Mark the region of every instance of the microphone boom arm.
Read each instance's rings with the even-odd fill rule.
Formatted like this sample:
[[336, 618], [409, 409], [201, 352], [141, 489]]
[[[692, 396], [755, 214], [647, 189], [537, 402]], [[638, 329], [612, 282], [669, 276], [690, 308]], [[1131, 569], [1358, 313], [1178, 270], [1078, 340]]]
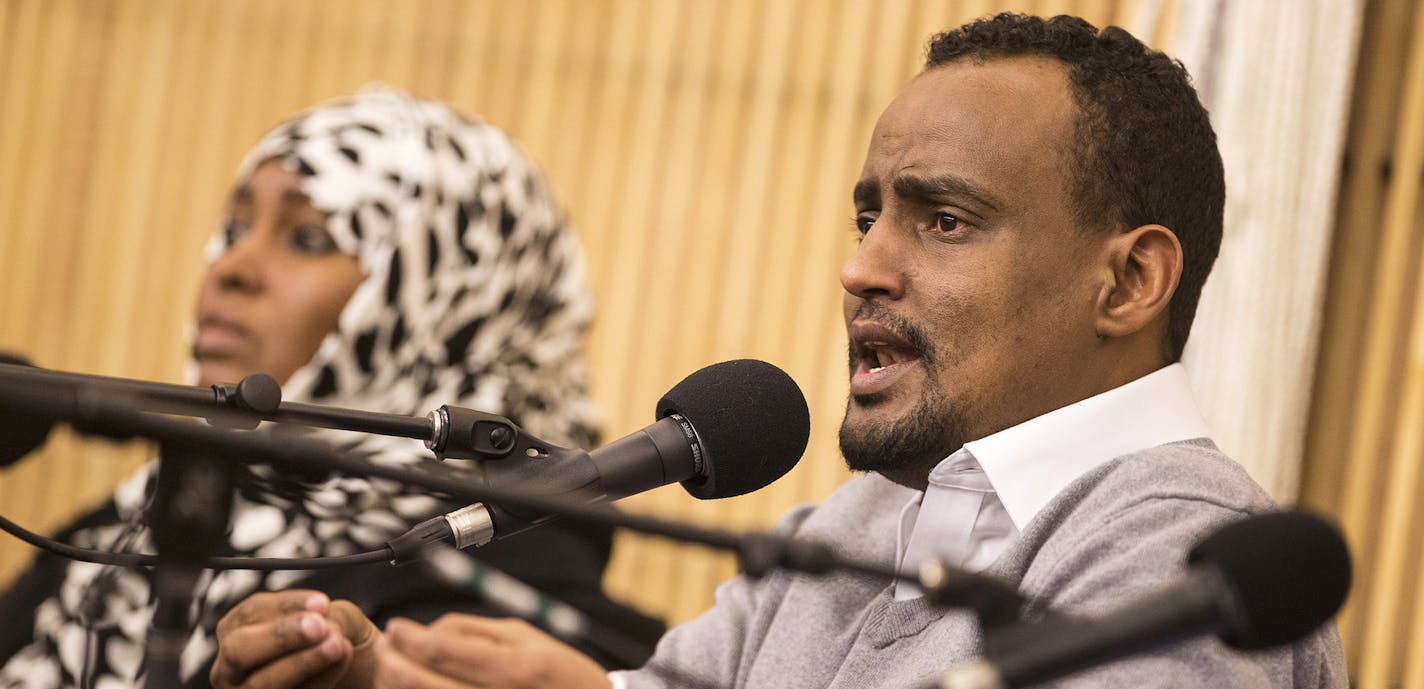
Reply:
[[[237, 384], [217, 384], [207, 388], [49, 370], [28, 366], [0, 363], [0, 397], [15, 397], [33, 389], [100, 390], [123, 397], [147, 411], [204, 418], [235, 428], [255, 428], [258, 421], [266, 420], [342, 430], [346, 430], [431, 441], [433, 433], [432, 423], [429, 418], [342, 408], [323, 405], [281, 401], [280, 387], [271, 377], [264, 374], [249, 375]], [[113, 434], [119, 438], [127, 435], [117, 428]]]

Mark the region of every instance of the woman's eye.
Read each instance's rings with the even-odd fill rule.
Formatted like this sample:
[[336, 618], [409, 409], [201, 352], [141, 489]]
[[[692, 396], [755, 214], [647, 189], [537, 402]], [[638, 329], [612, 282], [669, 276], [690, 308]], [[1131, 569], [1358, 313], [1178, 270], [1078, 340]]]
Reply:
[[230, 247], [236, 244], [248, 231], [248, 227], [246, 223], [233, 219], [228, 219], [223, 225], [222, 229], [224, 237], [225, 246]]
[[293, 247], [302, 253], [315, 254], [329, 254], [338, 250], [334, 240], [324, 227], [316, 225], [300, 225], [293, 230], [291, 242]]
[[936, 224], [937, 231], [944, 233], [950, 233], [959, 228], [960, 221], [957, 217], [946, 213], [941, 213], [937, 215]]

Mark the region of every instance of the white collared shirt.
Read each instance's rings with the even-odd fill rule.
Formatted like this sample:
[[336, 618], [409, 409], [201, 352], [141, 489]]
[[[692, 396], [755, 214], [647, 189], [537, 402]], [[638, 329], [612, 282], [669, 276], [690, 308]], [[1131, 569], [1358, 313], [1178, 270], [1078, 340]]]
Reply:
[[[929, 489], [906, 505], [901, 514], [896, 555], [903, 571], [914, 572], [922, 558], [935, 557], [954, 567], [976, 572], [990, 565], [1053, 497], [1082, 475], [1115, 458], [1163, 444], [1208, 436], [1210, 432], [1195, 403], [1183, 365], [1175, 363], [1114, 389], [1061, 408], [968, 444], [931, 470]], [[916, 586], [897, 583], [894, 596], [898, 601], [922, 595]]]

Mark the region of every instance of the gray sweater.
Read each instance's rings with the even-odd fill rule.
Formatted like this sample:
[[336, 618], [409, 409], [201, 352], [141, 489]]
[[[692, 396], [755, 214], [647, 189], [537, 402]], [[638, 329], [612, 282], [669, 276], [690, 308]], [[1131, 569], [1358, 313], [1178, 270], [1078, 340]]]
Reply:
[[[718, 587], [716, 605], [698, 619], [675, 628], [662, 639], [652, 660], [642, 670], [618, 674], [630, 689], [695, 685], [679, 678], [692, 676], [708, 686], [744, 689], [857, 689], [931, 686], [943, 670], [980, 654], [982, 639], [975, 617], [966, 611], [937, 609], [921, 599], [893, 601], [889, 580], [839, 573], [819, 577], [778, 572], [758, 580], [738, 576]], [[1225, 523], [1274, 508], [1270, 498], [1239, 467], [1206, 439], [1164, 445], [1113, 460], [1082, 476], [1046, 505], [1008, 549], [985, 573], [1016, 584], [1029, 601], [1030, 616], [1051, 609], [1086, 614], [1108, 609], [1181, 577], [1188, 549]], [[1047, 687], [1259, 687], [1347, 687], [1341, 644], [1333, 622], [1294, 645], [1267, 652], [1239, 653], [1208, 637], [1074, 675]], [[779, 532], [831, 544], [847, 556], [893, 565], [899, 511], [915, 493], [872, 473], [851, 480], [820, 506], [793, 509], [777, 527]]]

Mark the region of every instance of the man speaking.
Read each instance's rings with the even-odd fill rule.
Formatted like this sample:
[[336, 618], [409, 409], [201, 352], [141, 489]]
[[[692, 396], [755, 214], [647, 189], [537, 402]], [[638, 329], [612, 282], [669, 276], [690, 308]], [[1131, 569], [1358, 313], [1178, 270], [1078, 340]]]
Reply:
[[[820, 506], [793, 511], [777, 526], [780, 533], [833, 544], [839, 553], [911, 569], [930, 556], [1013, 583], [1028, 600], [1027, 610], [1101, 611], [1175, 578], [1188, 548], [1224, 524], [1273, 507], [1267, 495], [1209, 441], [1178, 361], [1221, 239], [1224, 183], [1214, 132], [1183, 67], [1117, 28], [1100, 31], [1079, 19], [1000, 15], [940, 35], [931, 43], [926, 67], [891, 103], [878, 121], [854, 192], [860, 246], [841, 271], [849, 345], [850, 395], [839, 439], [850, 468], [864, 471]], [[592, 662], [523, 623], [450, 615], [428, 627], [396, 620], [380, 633], [344, 605], [310, 593], [263, 594], [238, 606], [220, 629], [221, 654], [211, 673], [217, 687], [375, 686], [403, 688], [677, 686], [846, 688], [923, 686], [947, 668], [981, 653], [982, 637], [971, 613], [932, 606], [912, 587], [849, 572], [818, 577], [778, 572], [758, 580], [737, 577], [721, 586], [714, 609], [667, 634], [644, 669], [607, 676]], [[1331, 624], [1291, 646], [1265, 653], [1239, 654], [1212, 640], [1191, 642], [1075, 676], [1075, 687], [1345, 687], [1340, 640]]]

